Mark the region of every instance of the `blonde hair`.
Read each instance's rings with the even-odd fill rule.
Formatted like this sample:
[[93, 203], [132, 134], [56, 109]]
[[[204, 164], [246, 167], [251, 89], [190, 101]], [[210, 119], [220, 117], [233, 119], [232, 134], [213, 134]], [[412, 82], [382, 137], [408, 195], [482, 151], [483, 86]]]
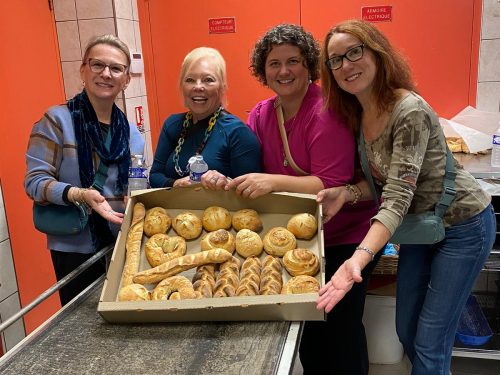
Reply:
[[86, 63], [89, 55], [92, 48], [97, 45], [102, 44], [108, 45], [116, 48], [123, 52], [126, 57], [127, 62], [127, 66], [129, 69], [131, 62], [130, 52], [127, 45], [117, 37], [113, 35], [109, 34], [104, 35], [96, 36], [89, 41], [85, 49], [83, 57], [82, 64]]

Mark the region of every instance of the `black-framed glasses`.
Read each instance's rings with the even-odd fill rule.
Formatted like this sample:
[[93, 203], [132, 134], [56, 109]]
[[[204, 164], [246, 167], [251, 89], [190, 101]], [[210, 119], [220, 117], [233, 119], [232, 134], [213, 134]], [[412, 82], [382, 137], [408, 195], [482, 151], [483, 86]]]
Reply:
[[341, 68], [343, 64], [343, 59], [345, 58], [351, 62], [359, 61], [363, 56], [365, 44], [361, 44], [356, 46], [355, 46], [346, 51], [346, 53], [342, 55], [334, 56], [328, 59], [325, 63], [330, 69], [337, 70]]
[[100, 73], [103, 72], [106, 67], [109, 68], [110, 74], [115, 78], [119, 77], [127, 71], [128, 67], [128, 66], [121, 64], [117, 63], [107, 64], [100, 60], [99, 59], [89, 58], [88, 60], [88, 64], [92, 72], [96, 73]]

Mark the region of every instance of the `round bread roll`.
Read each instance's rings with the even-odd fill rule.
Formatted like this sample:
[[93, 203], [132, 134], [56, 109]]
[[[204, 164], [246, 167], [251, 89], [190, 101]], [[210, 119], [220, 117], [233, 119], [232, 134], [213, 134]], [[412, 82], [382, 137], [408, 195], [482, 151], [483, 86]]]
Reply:
[[236, 252], [242, 257], [246, 258], [254, 256], [258, 257], [262, 253], [263, 249], [263, 244], [262, 240], [258, 234], [251, 230], [247, 229], [240, 229], [236, 235]]
[[288, 250], [296, 249], [296, 239], [294, 235], [284, 227], [275, 227], [268, 231], [264, 237], [263, 242], [264, 249], [267, 254], [282, 257]]
[[297, 248], [298, 249], [288, 250], [283, 257], [283, 262], [285, 269], [293, 276], [306, 275], [315, 276], [319, 270], [319, 261], [316, 255], [311, 251], [307, 249]]
[[287, 228], [290, 232], [294, 234], [296, 238], [310, 240], [317, 232], [318, 228], [316, 218], [312, 215], [308, 213], [295, 214], [288, 222]]
[[203, 214], [202, 221], [204, 229], [209, 232], [218, 230], [219, 229], [229, 229], [231, 226], [231, 215], [227, 209], [220, 207], [216, 206], [212, 206], [205, 209]]
[[235, 238], [231, 233], [224, 229], [221, 229], [211, 232], [210, 232], [203, 236], [200, 245], [202, 251], [211, 250], [217, 248], [221, 248], [226, 250], [232, 254], [235, 249]]
[[151, 299], [150, 292], [142, 285], [133, 283], [121, 288], [118, 295], [118, 301], [146, 301]]
[[178, 257], [182, 256], [186, 254], [186, 243], [183, 237], [177, 236], [168, 236], [167, 234], [159, 233], [154, 235], [145, 243], [145, 254], [148, 261], [151, 266], [154, 267]]
[[238, 211], [233, 215], [232, 220], [232, 225], [237, 232], [243, 229], [248, 229], [255, 232], [258, 232], [262, 230], [262, 222], [256, 210], [251, 209], [243, 209]]
[[172, 225], [176, 233], [182, 237], [186, 239], [193, 239], [198, 238], [202, 231], [202, 223], [200, 219], [194, 214], [190, 212], [185, 212], [176, 216], [173, 221]]
[[314, 277], [306, 275], [301, 275], [290, 278], [283, 287], [281, 294], [299, 294], [312, 293], [316, 293], [320, 290], [319, 282]]
[[158, 300], [181, 299], [194, 299], [197, 297], [194, 291], [192, 283], [184, 276], [176, 275], [167, 278], [161, 281], [154, 289], [152, 293], [152, 300]]
[[143, 229], [146, 236], [150, 237], [158, 233], [166, 233], [171, 225], [171, 219], [167, 212], [165, 208], [159, 207], [155, 207], [146, 211], [144, 225]]

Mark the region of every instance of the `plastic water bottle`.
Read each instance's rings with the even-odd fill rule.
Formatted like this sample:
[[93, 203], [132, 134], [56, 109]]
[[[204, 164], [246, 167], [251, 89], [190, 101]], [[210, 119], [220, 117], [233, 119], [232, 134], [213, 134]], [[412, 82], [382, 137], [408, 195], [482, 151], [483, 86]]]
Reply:
[[208, 165], [204, 160], [202, 155], [197, 155], [193, 157], [192, 156], [189, 160], [190, 178], [191, 183], [198, 183], [201, 181], [201, 177], [204, 173], [208, 171]]
[[500, 167], [500, 126], [493, 135], [492, 138], [492, 143], [491, 162], [491, 166], [496, 167]]
[[132, 163], [129, 169], [128, 182], [128, 197], [132, 191], [137, 190], [148, 189], [148, 183], [147, 178], [145, 173], [146, 169], [143, 162], [143, 155], [133, 155], [132, 159]]

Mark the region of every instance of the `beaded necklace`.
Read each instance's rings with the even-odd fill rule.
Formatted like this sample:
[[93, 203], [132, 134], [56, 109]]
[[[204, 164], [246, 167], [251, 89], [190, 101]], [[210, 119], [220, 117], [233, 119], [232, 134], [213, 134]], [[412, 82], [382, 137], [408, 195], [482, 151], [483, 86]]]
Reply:
[[[186, 167], [186, 170], [184, 171], [180, 168], [179, 163], [179, 156], [181, 149], [186, 137], [188, 128], [191, 123], [192, 117], [192, 112], [187, 112], [184, 120], [182, 126], [182, 130], [180, 134], [173, 158], [174, 164], [174, 168], [178, 175], [182, 177], [189, 173], [189, 163]], [[207, 142], [216, 123], [218, 117], [223, 108], [221, 105], [212, 116], [209, 120], [208, 126], [205, 132], [204, 138], [195, 153], [195, 155], [199, 155], [204, 148]]]

